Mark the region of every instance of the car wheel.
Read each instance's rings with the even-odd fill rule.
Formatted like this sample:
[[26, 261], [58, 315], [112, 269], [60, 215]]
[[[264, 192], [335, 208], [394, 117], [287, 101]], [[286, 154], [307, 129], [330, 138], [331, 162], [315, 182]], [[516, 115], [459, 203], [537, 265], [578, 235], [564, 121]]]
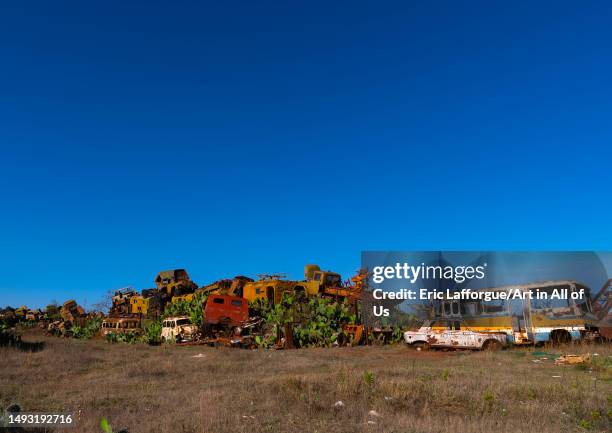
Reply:
[[501, 350], [502, 346], [502, 344], [497, 340], [486, 340], [482, 346], [483, 350], [488, 351], [497, 351]]
[[426, 351], [430, 349], [430, 345], [426, 342], [414, 342], [412, 346], [418, 351]]

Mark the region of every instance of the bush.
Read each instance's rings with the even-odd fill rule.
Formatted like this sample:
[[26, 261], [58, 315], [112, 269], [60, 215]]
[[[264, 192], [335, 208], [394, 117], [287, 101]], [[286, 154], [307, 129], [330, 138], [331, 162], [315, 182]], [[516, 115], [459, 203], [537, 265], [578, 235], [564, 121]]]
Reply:
[[[355, 313], [351, 311], [353, 307], [347, 302], [339, 302], [328, 298], [314, 297], [305, 298], [301, 295], [284, 294], [281, 302], [272, 306], [265, 300], [260, 299], [250, 304], [251, 313], [264, 318], [264, 327], [272, 328], [272, 335], [280, 335], [288, 324], [292, 327], [294, 344], [298, 347], [329, 347], [337, 341], [338, 337], [343, 331], [343, 324], [355, 324], [357, 318]], [[273, 338], [259, 338], [257, 342], [259, 347], [271, 347], [274, 343]]]
[[72, 336], [78, 339], [90, 339], [99, 333], [101, 326], [102, 322], [102, 318], [94, 318], [89, 320], [82, 326], [75, 325], [71, 328]]
[[148, 322], [144, 326], [144, 333], [142, 337], [142, 341], [149, 344], [160, 344], [161, 340], [162, 320], [160, 319]]
[[125, 333], [110, 333], [106, 335], [107, 342], [112, 343], [116, 343], [120, 342], [132, 344], [136, 343], [141, 341], [141, 336], [134, 332], [129, 332]]
[[329, 346], [333, 344], [337, 341], [338, 337], [343, 331], [343, 325], [348, 324], [355, 324], [356, 320], [356, 315], [351, 312], [351, 305], [347, 302], [337, 302], [326, 298], [313, 297], [308, 300], [305, 311], [301, 312], [305, 320], [301, 320], [299, 324], [293, 328], [294, 336], [297, 346], [304, 347], [314, 347]]
[[188, 316], [193, 324], [201, 328], [203, 324], [203, 305], [207, 298], [207, 295], [203, 293], [195, 293], [191, 301], [182, 301], [172, 302], [165, 307], [163, 318], [175, 316]]

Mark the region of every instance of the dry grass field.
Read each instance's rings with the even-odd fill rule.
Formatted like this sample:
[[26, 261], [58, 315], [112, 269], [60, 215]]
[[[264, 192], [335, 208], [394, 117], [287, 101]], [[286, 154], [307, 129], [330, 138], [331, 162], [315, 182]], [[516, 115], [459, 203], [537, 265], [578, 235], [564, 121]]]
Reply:
[[575, 346], [546, 351], [599, 354], [593, 367], [557, 366], [545, 355], [533, 355], [534, 349], [516, 349], [497, 352], [418, 352], [403, 346], [292, 350], [288, 351], [255, 351], [190, 347], [109, 344], [103, 341], [81, 341], [29, 335], [24, 339], [45, 339], [46, 345], [42, 352], [29, 353], [7, 348], [0, 348], [0, 404], [18, 403], [24, 411], [76, 413], [76, 426], [62, 430], [69, 432], [100, 432], [99, 419], [106, 416], [115, 432], [126, 427], [130, 433], [158, 432], [228, 433], [291, 432], [480, 432], [563, 432], [610, 431], [612, 411], [612, 375], [604, 361], [612, 355], [611, 345]]

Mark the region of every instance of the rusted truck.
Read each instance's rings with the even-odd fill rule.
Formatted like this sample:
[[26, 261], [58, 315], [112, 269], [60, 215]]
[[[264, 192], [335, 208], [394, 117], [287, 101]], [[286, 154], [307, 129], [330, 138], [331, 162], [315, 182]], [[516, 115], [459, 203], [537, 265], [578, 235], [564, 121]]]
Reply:
[[253, 318], [249, 317], [249, 310], [248, 301], [241, 297], [226, 295], [219, 295], [215, 294], [209, 296], [204, 307], [204, 333], [205, 341], [211, 344], [241, 347], [254, 347], [254, 332], [262, 322], [262, 318]]
[[239, 326], [249, 319], [248, 303], [245, 298], [227, 295], [210, 295], [204, 308], [205, 323], [211, 325], [221, 325], [227, 327], [234, 327]]
[[507, 334], [500, 332], [480, 332], [462, 329], [456, 322], [452, 323], [446, 323], [428, 322], [416, 331], [408, 331], [404, 332], [404, 339], [407, 344], [419, 350], [427, 350], [431, 348], [471, 349], [475, 350], [500, 350], [508, 345]]

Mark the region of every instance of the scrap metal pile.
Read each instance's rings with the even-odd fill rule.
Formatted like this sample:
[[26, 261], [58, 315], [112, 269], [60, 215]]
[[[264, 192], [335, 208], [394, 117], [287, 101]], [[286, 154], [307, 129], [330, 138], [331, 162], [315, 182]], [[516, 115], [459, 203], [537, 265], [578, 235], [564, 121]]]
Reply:
[[[192, 280], [185, 269], [176, 269], [159, 272], [154, 279], [155, 287], [137, 291], [132, 288], [119, 289], [111, 296], [108, 314], [87, 311], [73, 300], [66, 301], [62, 306], [50, 305], [43, 310], [32, 310], [25, 307], [0, 309], [0, 322], [10, 327], [18, 322], [37, 324], [53, 335], [80, 338], [102, 335], [111, 341], [190, 344], [203, 344], [250, 348], [281, 348], [352, 345], [403, 341], [418, 349], [435, 348], [496, 349], [509, 345], [535, 344], [539, 341], [566, 342], [574, 340], [609, 340], [612, 335], [612, 280], [608, 281], [593, 299], [588, 298], [583, 304], [562, 307], [558, 315], [549, 308], [540, 309], [527, 305], [521, 310], [529, 312], [530, 330], [507, 309], [499, 308], [492, 313], [488, 310], [489, 306], [460, 304], [455, 300], [443, 300], [427, 309], [428, 316], [419, 318], [405, 314], [402, 326], [364, 326], [362, 312], [371, 311], [372, 295], [367, 287], [368, 271], [360, 270], [351, 280], [343, 281], [339, 273], [321, 270], [318, 265], [305, 265], [303, 280], [289, 280], [280, 275], [260, 275], [257, 280], [242, 276], [219, 280], [201, 287]], [[571, 287], [579, 284], [572, 281], [555, 281], [543, 283], [525, 284], [525, 288], [564, 285]], [[367, 324], [378, 323], [367, 318]]]
[[[321, 270], [318, 265], [306, 265], [303, 280], [287, 280], [281, 275], [262, 275], [256, 280], [243, 276], [219, 280], [201, 287], [194, 283], [185, 269], [176, 269], [159, 272], [154, 279], [155, 287], [137, 291], [132, 288], [119, 289], [112, 295], [108, 314], [88, 313], [73, 300], [66, 301], [61, 307], [51, 305], [44, 311], [31, 311], [24, 307], [0, 312], [0, 318], [37, 323], [51, 335], [71, 337], [75, 328], [84, 326], [93, 319], [101, 318], [100, 335], [107, 337], [122, 335], [141, 336], [146, 333], [147, 323], [160, 323], [159, 342], [174, 342], [178, 344], [204, 344], [251, 348], [260, 347], [290, 348], [296, 346], [293, 330], [305, 326], [312, 312], [307, 312], [309, 301], [323, 302], [352, 313], [334, 322], [336, 332], [327, 339], [337, 345], [359, 344], [369, 335], [375, 335], [382, 341], [390, 330], [365, 329], [359, 322], [359, 302], [366, 276], [362, 271], [349, 281], [343, 282], [339, 273]], [[306, 342], [303, 329], [301, 341]], [[200, 319], [192, 317], [194, 312]]]

